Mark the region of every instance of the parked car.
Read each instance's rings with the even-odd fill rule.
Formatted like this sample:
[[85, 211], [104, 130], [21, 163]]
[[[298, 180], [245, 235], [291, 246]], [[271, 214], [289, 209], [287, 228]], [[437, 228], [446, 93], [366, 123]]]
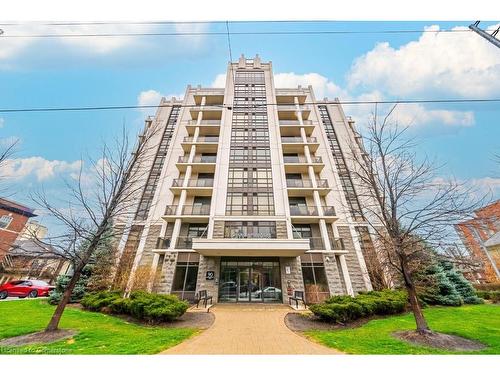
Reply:
[[12, 297], [16, 296], [20, 298], [28, 297], [33, 298], [47, 296], [51, 290], [55, 288], [44, 281], [38, 280], [13, 280], [0, 286], [0, 299], [4, 299], [8, 297]]
[[267, 287], [262, 290], [258, 290], [254, 293], [254, 297], [261, 298], [281, 298], [281, 289], [274, 287]]

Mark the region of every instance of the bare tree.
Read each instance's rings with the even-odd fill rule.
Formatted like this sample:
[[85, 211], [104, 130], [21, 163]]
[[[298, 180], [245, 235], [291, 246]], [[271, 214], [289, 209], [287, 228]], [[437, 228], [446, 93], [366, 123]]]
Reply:
[[444, 241], [453, 229], [452, 225], [470, 215], [479, 205], [477, 199], [472, 198], [471, 190], [456, 180], [447, 180], [439, 177], [438, 172], [440, 168], [427, 158], [416, 153], [416, 141], [407, 135], [407, 127], [401, 127], [391, 118], [396, 107], [395, 105], [379, 123], [376, 109], [367, 128], [367, 133], [363, 138], [364, 144], [358, 143], [351, 145], [356, 189], [362, 203], [365, 215], [377, 238], [381, 260], [408, 292], [409, 301], [416, 323], [416, 331], [421, 334], [426, 334], [431, 332], [423, 313], [417, 294], [414, 278], [414, 272], [429, 260], [428, 246], [433, 247]]
[[62, 228], [57, 236], [48, 238], [42, 242], [49, 244], [60, 256], [72, 262], [74, 271], [67, 287], [45, 331], [57, 330], [61, 317], [84, 268], [98, 251], [117, 239], [120, 234], [115, 232], [114, 225], [118, 222], [124, 227], [133, 215], [133, 209], [140, 199], [148, 171], [144, 166], [145, 161], [157, 144], [155, 136], [158, 132], [158, 125], [148, 124], [131, 155], [128, 139], [125, 133], [111, 145], [104, 143], [99, 160], [90, 159], [88, 167], [82, 163], [79, 174], [73, 182], [66, 182], [67, 198], [65, 207], [61, 207], [48, 198], [46, 192], [39, 192], [33, 195], [33, 200], [46, 212], [53, 217]]

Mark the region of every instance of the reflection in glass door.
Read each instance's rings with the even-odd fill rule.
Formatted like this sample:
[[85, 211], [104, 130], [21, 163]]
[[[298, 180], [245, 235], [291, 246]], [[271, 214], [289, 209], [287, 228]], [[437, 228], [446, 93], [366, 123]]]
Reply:
[[279, 261], [272, 258], [223, 258], [221, 261], [221, 274], [219, 288], [219, 302], [281, 302], [282, 296], [279, 265]]

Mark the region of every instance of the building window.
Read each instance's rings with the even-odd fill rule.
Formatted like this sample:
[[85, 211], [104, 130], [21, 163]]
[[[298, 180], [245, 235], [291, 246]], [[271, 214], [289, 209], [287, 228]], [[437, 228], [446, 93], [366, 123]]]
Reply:
[[307, 254], [301, 257], [302, 263], [302, 271], [305, 290], [306, 303], [316, 303], [321, 302], [329, 298], [330, 295], [324, 266], [323, 262], [323, 258], [321, 254]]
[[276, 223], [267, 221], [254, 222], [240, 221], [229, 221], [225, 223], [225, 228], [224, 237], [227, 238], [276, 238]]
[[12, 221], [12, 217], [7, 215], [4, 215], [0, 217], [0, 228], [5, 229], [9, 226]]
[[184, 300], [195, 301], [195, 296], [199, 264], [199, 254], [185, 253], [179, 253], [175, 271], [172, 289], [172, 294], [177, 295], [180, 299]]

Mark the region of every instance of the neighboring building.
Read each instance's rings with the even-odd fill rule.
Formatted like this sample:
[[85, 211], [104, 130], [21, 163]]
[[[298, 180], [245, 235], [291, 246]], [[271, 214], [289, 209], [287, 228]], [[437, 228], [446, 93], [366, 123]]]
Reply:
[[67, 273], [70, 269], [70, 262], [58, 256], [56, 251], [49, 245], [43, 243], [35, 239], [17, 239], [14, 243], [9, 252], [0, 263], [0, 284], [13, 279], [37, 279], [46, 281], [52, 285], [58, 276]]
[[500, 228], [500, 200], [497, 201], [474, 212], [475, 218], [469, 220], [458, 224], [455, 227], [463, 243], [469, 251], [471, 258], [476, 260], [479, 265], [474, 275], [476, 278], [470, 281], [483, 282], [497, 282], [500, 278], [499, 265], [498, 244]]
[[246, 59], [242, 56], [237, 63], [229, 63], [225, 88], [187, 87], [183, 100], [162, 100], [155, 116], [146, 121], [145, 133], [154, 125], [162, 127], [162, 131], [151, 141], [158, 145], [146, 158], [150, 171], [131, 226], [117, 224], [116, 229], [125, 229], [118, 247], [121, 257], [114, 283], [136, 288], [145, 287], [160, 293], [172, 293], [186, 299], [194, 299], [196, 291], [205, 290], [219, 302], [288, 302], [288, 296], [295, 290], [305, 291], [307, 302], [317, 302], [336, 294], [351, 294], [372, 289], [375, 282], [376, 257], [370, 229], [360, 209], [360, 203], [354, 189], [350, 151], [352, 146], [361, 154], [361, 141], [350, 118], [346, 117], [340, 104], [324, 101], [317, 103], [312, 87], [278, 88], [274, 86], [272, 64], [261, 62], [260, 58]]
[[15, 202], [0, 197], [0, 262], [1, 262], [24, 228], [28, 220], [32, 217], [36, 216], [33, 209], [27, 207]]
[[19, 233], [18, 239], [36, 239], [40, 240], [44, 238], [47, 234], [47, 227], [41, 225], [38, 221], [34, 220], [29, 220], [24, 227], [20, 234]]

